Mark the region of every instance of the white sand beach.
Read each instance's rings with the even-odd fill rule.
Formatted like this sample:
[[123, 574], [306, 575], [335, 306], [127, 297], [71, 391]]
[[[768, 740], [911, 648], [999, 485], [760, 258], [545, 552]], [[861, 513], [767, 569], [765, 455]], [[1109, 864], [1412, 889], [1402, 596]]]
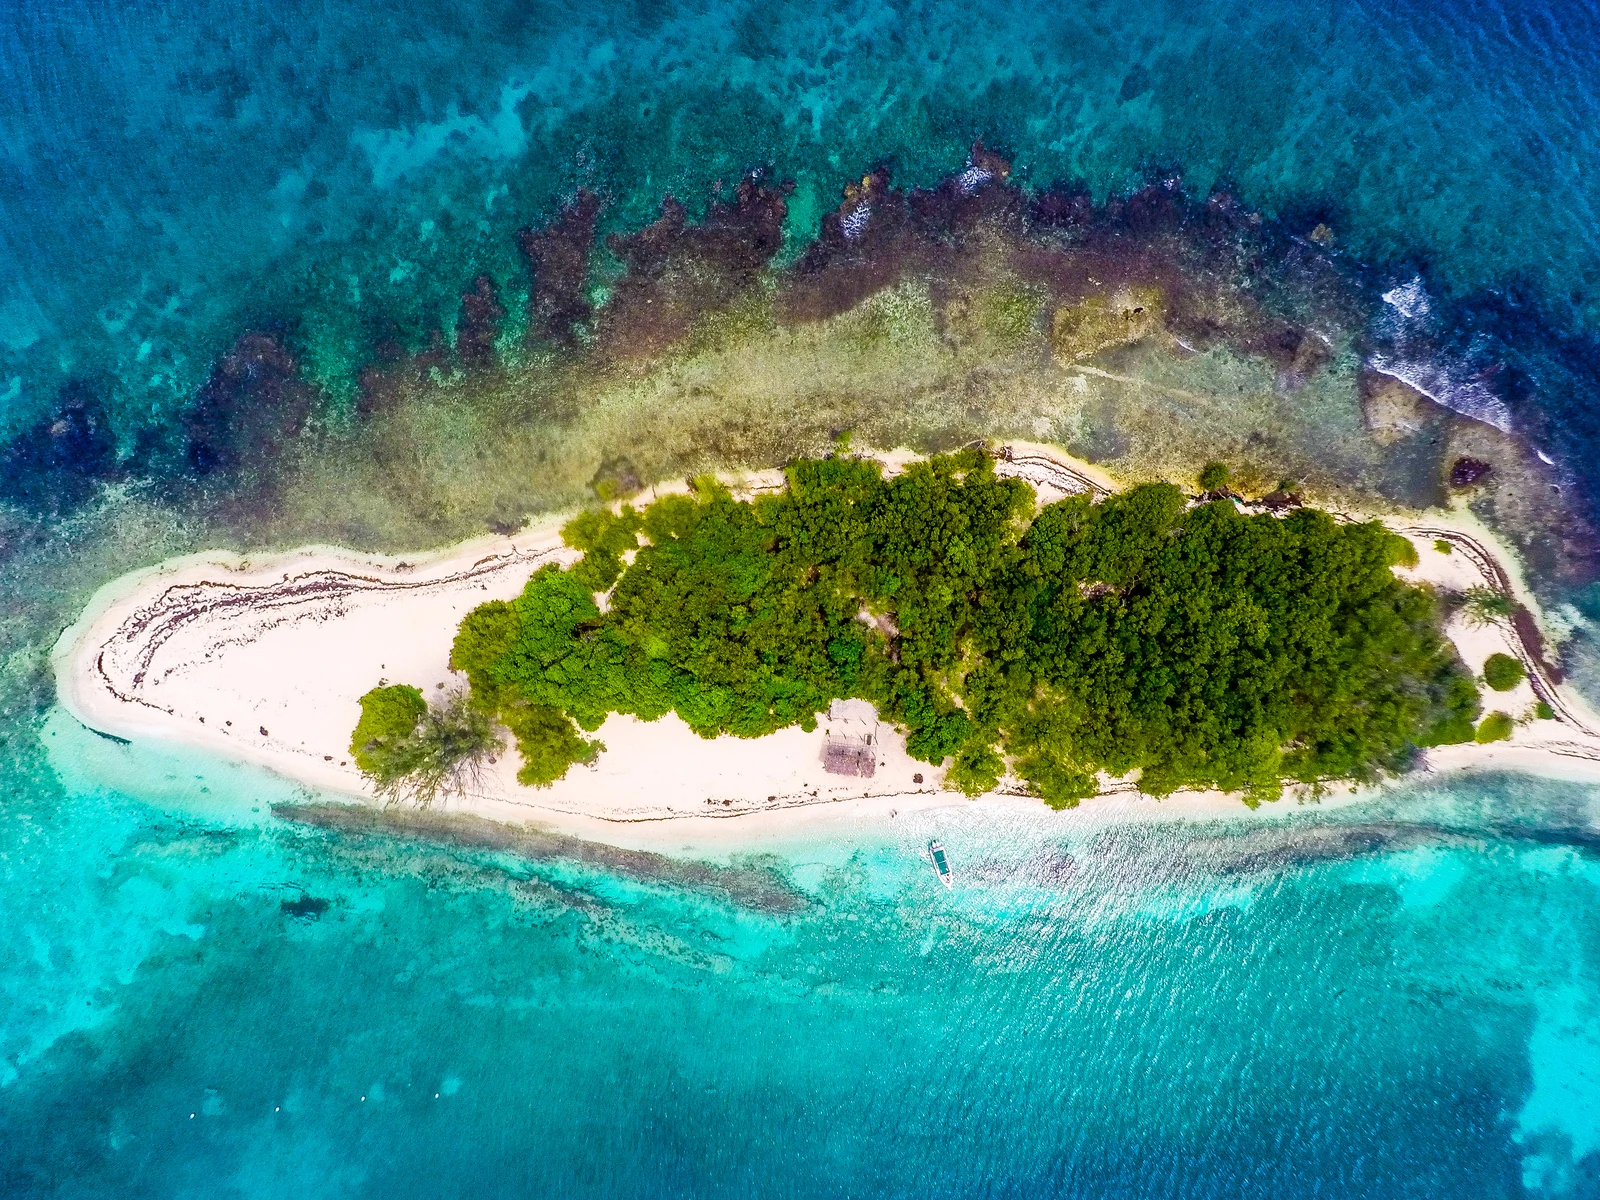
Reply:
[[[114, 737], [183, 743], [260, 765], [316, 790], [370, 798], [370, 788], [351, 762], [348, 747], [362, 694], [381, 682], [413, 684], [429, 692], [462, 685], [447, 663], [460, 618], [484, 600], [513, 598], [540, 563], [572, 561], [558, 534], [564, 517], [552, 517], [513, 537], [483, 537], [439, 553], [396, 559], [321, 547], [250, 559], [224, 552], [190, 556], [121, 578], [103, 588], [54, 649], [59, 701], [80, 723]], [[546, 822], [582, 837], [636, 843], [752, 846], [808, 828], [877, 824], [911, 812], [973, 803], [940, 788], [941, 772], [910, 758], [892, 727], [855, 716], [824, 717], [811, 734], [794, 727], [761, 739], [701, 739], [672, 714], [654, 723], [613, 715], [598, 733], [606, 752], [548, 789], [527, 788], [515, 782], [516, 753], [501, 754], [479, 793], [449, 798], [447, 808], [505, 820]], [[1530, 677], [1509, 693], [1485, 692], [1485, 707], [1519, 719], [1509, 742], [1443, 748], [1427, 753], [1426, 770], [1502, 768], [1555, 777], [1600, 781], [1600, 720], [1570, 691], [1547, 677], [1510, 624], [1475, 627], [1457, 618], [1448, 631], [1474, 671], [1496, 650], [1521, 658]], [[1387, 522], [1415, 542], [1419, 563], [1405, 577], [1457, 590], [1487, 582], [1510, 591], [1537, 614], [1510, 555], [1469, 514], [1449, 513]], [[1014, 444], [996, 470], [1032, 482], [1044, 504], [1076, 491], [1111, 492], [1118, 485], [1101, 471], [1048, 447]], [[1129, 783], [1107, 782], [1107, 794], [1083, 806], [1126, 815], [1209, 816], [1244, 812], [1237, 797], [1195, 792], [1154, 801]], [[877, 760], [871, 778], [829, 774], [822, 760], [828, 739], [868, 734]], [[737, 495], [781, 487], [781, 472], [768, 472], [729, 480]], [[1042, 809], [1036, 800], [999, 794], [976, 803]], [[1555, 720], [1532, 719], [1541, 697], [1558, 712]], [[915, 455], [898, 452], [879, 456], [892, 471]], [[647, 491], [644, 502], [681, 486]]]

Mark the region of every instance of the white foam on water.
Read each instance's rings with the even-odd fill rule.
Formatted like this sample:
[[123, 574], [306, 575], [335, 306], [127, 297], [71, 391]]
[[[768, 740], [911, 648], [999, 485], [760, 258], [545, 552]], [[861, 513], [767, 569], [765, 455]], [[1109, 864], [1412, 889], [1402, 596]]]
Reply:
[[1509, 434], [1513, 431], [1512, 415], [1503, 398], [1485, 381], [1482, 371], [1471, 363], [1442, 354], [1432, 341], [1437, 329], [1432, 302], [1419, 276], [1383, 292], [1381, 298], [1389, 310], [1378, 319], [1378, 332], [1393, 342], [1393, 348], [1373, 353], [1366, 364], [1373, 371], [1397, 379], [1442, 406]]
[[1489, 425], [1508, 435], [1513, 429], [1511, 413], [1504, 400], [1474, 374], [1468, 374], [1464, 366], [1432, 358], [1410, 358], [1403, 355], [1389, 355], [1380, 352], [1373, 354], [1366, 365], [1373, 371], [1399, 380], [1436, 403], [1462, 415]]
[[995, 178], [992, 172], [980, 166], [974, 165], [965, 169], [957, 178], [957, 186], [962, 195], [971, 196]]
[[1432, 307], [1424, 285], [1420, 277], [1414, 278], [1383, 293], [1381, 299], [1406, 319], [1419, 320], [1431, 315]]
[[841, 219], [841, 231], [846, 240], [853, 241], [863, 233], [869, 222], [872, 212], [872, 208], [869, 202], [863, 201], [854, 208]]

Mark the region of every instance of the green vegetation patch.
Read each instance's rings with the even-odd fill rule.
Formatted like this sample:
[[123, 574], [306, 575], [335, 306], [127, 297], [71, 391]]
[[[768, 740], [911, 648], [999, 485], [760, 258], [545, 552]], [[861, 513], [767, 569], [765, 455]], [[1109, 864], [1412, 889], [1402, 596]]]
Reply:
[[1417, 566], [1419, 561], [1417, 551], [1414, 544], [1407, 538], [1398, 534], [1390, 533], [1388, 543], [1389, 548], [1388, 559], [1391, 565], [1413, 568]]
[[1511, 596], [1497, 589], [1481, 584], [1467, 590], [1462, 597], [1462, 611], [1468, 623], [1481, 627], [1495, 624], [1511, 619], [1516, 611], [1516, 603]]
[[1493, 653], [1484, 661], [1483, 672], [1484, 682], [1492, 689], [1503, 692], [1513, 689], [1525, 678], [1524, 666], [1515, 658], [1503, 653]]
[[1488, 714], [1478, 726], [1475, 739], [1480, 745], [1508, 739], [1512, 734], [1515, 724], [1511, 715], [1497, 711]]
[[358, 767], [371, 780], [379, 797], [391, 802], [409, 798], [426, 808], [443, 792], [467, 790], [477, 782], [485, 761], [501, 746], [491, 715], [462, 692], [450, 693], [437, 707], [430, 707], [419, 689], [404, 684], [374, 688], [360, 699], [362, 713], [352, 737], [351, 752]]
[[421, 690], [404, 684], [374, 688], [360, 699], [361, 716], [352, 735], [350, 751], [359, 769], [371, 776], [387, 775], [399, 748], [409, 739], [428, 707]]
[[1055, 806], [1094, 794], [1096, 772], [1141, 772], [1142, 789], [1159, 796], [1188, 785], [1275, 796], [1285, 779], [1365, 778], [1405, 765], [1414, 746], [1472, 740], [1480, 704], [1472, 678], [1443, 636], [1433, 595], [1393, 576], [1393, 537], [1376, 524], [1338, 526], [1325, 512], [1302, 508], [1283, 519], [1242, 515], [1226, 500], [1189, 508], [1177, 487], [1146, 484], [1098, 503], [1074, 496], [1037, 512], [1027, 484], [998, 478], [984, 454], [970, 450], [917, 463], [890, 480], [875, 462], [838, 458], [794, 462], [784, 493], [739, 502], [711, 480], [641, 510], [583, 516], [565, 534], [586, 556], [574, 568], [541, 567], [515, 601], [483, 604], [462, 622], [451, 661], [469, 676], [473, 703], [512, 730], [524, 755], [526, 783], [548, 783], [598, 750], [582, 736], [616, 712], [651, 720], [674, 711], [700, 735], [760, 736], [794, 724], [810, 729], [833, 698], [863, 697], [905, 733], [910, 754], [932, 764], [950, 763], [947, 782], [973, 795], [992, 788], [1009, 769]]

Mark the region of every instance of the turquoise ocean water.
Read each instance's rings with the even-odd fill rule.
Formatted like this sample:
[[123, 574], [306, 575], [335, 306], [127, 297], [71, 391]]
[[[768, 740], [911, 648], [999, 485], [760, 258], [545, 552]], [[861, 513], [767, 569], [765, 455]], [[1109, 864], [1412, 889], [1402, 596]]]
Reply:
[[[740, 863], [790, 901], [766, 907], [626, 871], [315, 829], [273, 817], [292, 789], [254, 771], [88, 735], [53, 708], [42, 653], [101, 562], [159, 555], [183, 539], [148, 516], [120, 533], [138, 553], [45, 556], [7, 525], [0, 554], [27, 605], [0, 618], [0, 1194], [20, 1196], [661, 1196], [1600, 1197], [1600, 793], [1505, 776], [1420, 783], [1354, 810], [1293, 812], [1208, 826], [1097, 826], [1081, 817], [989, 824], [970, 806], [894, 836], [827, 841]], [[1461, 306], [1462, 336], [1523, 337], [1530, 359], [1584, 375], [1600, 291], [1595, 152], [1597, 12], [1587, 4], [817, 4], [220, 2], [2, 3], [0, 58], [0, 434], [37, 420], [69, 381], [95, 391], [123, 442], [179, 409], [235, 334], [254, 322], [292, 325], [322, 383], [348, 388], [378, 326], [417, 336], [452, 315], [472, 274], [489, 270], [513, 299], [520, 273], [510, 236], [583, 183], [610, 191], [613, 227], [640, 224], [669, 189], [690, 202], [760, 162], [796, 179], [790, 232], [808, 237], [844, 182], [884, 159], [909, 183], [956, 169], [975, 135], [1007, 149], [1025, 182], [1080, 178], [1101, 194], [1176, 170], [1199, 192], [1226, 178], [1249, 203], [1291, 221], [1329, 218], [1350, 251]], [[1593, 396], [1549, 388], [1536, 397], [1582, 471]], [[962, 882], [944, 892], [918, 856], [935, 833], [951, 848]]]
[[[897, 836], [792, 848], [770, 868], [800, 902], [766, 910], [624, 874], [376, 838], [330, 835], [270, 818], [290, 789], [239, 767], [111, 744], [56, 717], [42, 733], [63, 784], [7, 808], [2, 1179], [7, 1194], [211, 1196], [491, 1195], [652, 1196], [1592, 1196], [1600, 1144], [1600, 878], [1592, 791], [1503, 777], [1419, 787], [1356, 809], [1238, 823], [1107, 826], [1060, 816], [999, 823], [961, 804]], [[943, 836], [961, 875], [947, 893], [919, 857], [929, 832]]]

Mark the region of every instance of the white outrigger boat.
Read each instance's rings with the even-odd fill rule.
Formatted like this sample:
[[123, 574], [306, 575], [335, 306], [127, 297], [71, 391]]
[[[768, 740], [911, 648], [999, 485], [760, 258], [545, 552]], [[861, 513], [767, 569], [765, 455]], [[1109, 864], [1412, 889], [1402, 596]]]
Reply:
[[948, 861], [942, 841], [934, 840], [928, 844], [927, 852], [930, 860], [941, 883], [948, 888], [952, 886], [953, 881], [951, 868]]

